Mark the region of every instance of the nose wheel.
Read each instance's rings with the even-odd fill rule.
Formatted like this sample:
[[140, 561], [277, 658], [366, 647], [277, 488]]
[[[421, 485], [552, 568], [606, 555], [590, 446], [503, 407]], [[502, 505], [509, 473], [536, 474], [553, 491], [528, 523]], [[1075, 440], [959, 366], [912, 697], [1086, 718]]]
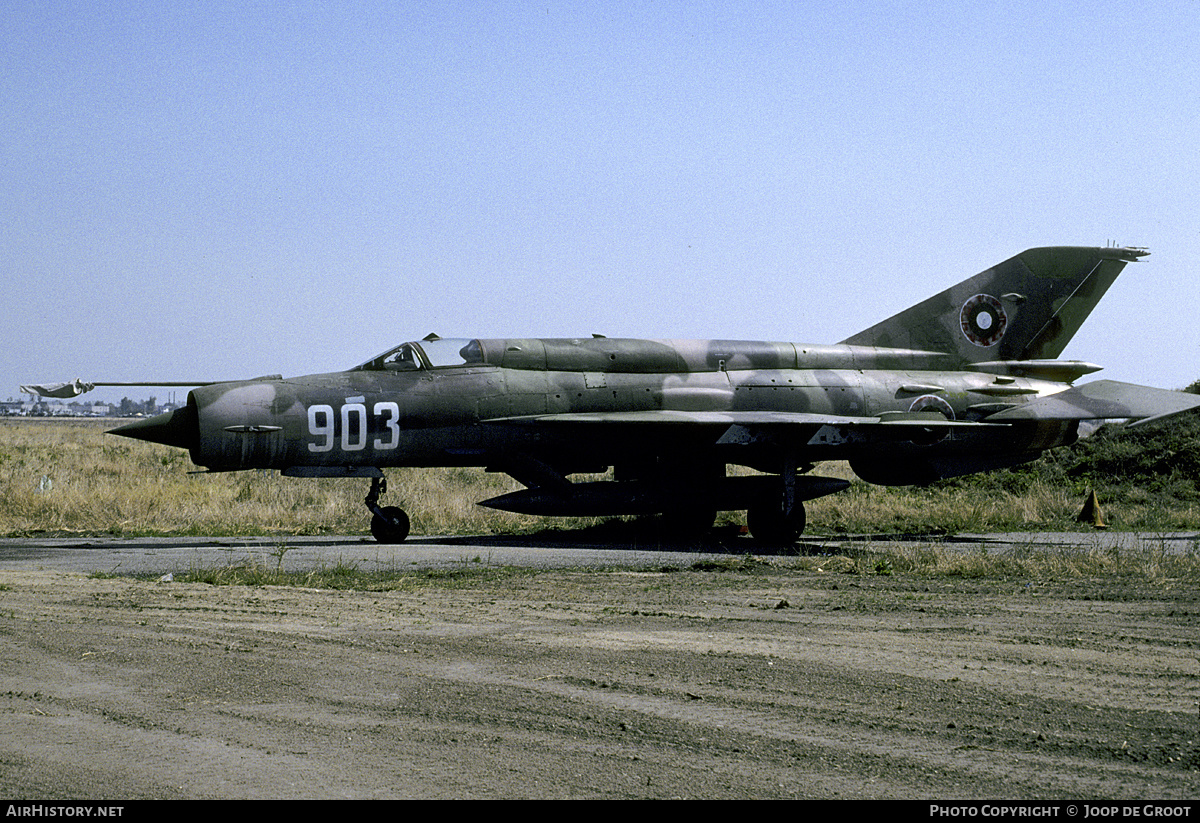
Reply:
[[410, 522], [408, 515], [403, 509], [394, 506], [380, 507], [378, 501], [379, 497], [387, 491], [386, 477], [372, 478], [371, 488], [364, 502], [373, 515], [370, 524], [371, 533], [379, 543], [394, 544], [403, 542], [409, 534]]
[[783, 471], [781, 475], [781, 494], [773, 499], [764, 500], [749, 508], [747, 515], [747, 525], [752, 536], [762, 544], [785, 547], [794, 545], [804, 530], [806, 523], [806, 512], [801, 498], [797, 493], [797, 461], [795, 451], [787, 450], [783, 457]]
[[795, 544], [804, 530], [806, 523], [806, 513], [802, 502], [795, 500], [789, 512], [781, 502], [772, 501], [759, 504], [750, 508], [747, 515], [747, 526], [753, 538], [764, 545], [776, 547], [789, 547]]

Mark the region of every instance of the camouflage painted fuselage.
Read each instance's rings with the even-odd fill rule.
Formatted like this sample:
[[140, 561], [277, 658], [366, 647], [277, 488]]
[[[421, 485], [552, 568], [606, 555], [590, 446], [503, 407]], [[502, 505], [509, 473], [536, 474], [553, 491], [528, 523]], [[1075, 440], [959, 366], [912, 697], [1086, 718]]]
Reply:
[[[357, 474], [355, 467], [477, 465], [506, 470], [530, 458], [565, 474], [677, 461], [689, 464], [738, 464], [778, 472], [783, 450], [793, 450], [800, 463], [846, 458], [876, 482], [918, 483], [958, 473], [943, 465], [948, 455], [967, 471], [1017, 462], [1074, 437], [1074, 425], [1061, 423], [1006, 426], [1003, 439], [971, 432], [909, 428], [885, 439], [860, 434], [854, 421], [912, 412], [936, 413], [949, 420], [974, 421], [1025, 400], [1063, 389], [1061, 383], [982, 372], [939, 370], [946, 355], [843, 345], [818, 347], [739, 341], [657, 341], [592, 338], [455, 341], [455, 345], [474, 344], [481, 354], [478, 362], [398, 371], [372, 363], [346, 372], [201, 387], [190, 394], [198, 435], [191, 448], [193, 462], [212, 469], [273, 468], [300, 474]], [[745, 436], [726, 435], [746, 421], [754, 426]]]

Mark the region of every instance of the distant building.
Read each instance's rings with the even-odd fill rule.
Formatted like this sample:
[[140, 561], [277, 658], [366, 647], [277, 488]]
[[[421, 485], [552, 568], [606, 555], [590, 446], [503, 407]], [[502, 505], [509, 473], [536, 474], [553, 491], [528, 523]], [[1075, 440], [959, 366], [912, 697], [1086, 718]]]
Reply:
[[11, 398], [0, 402], [0, 417], [17, 416], [44, 417], [106, 417], [129, 416], [150, 416], [173, 410], [178, 404], [161, 404], [153, 397], [143, 401], [135, 401], [125, 398], [120, 405], [110, 403], [79, 400], [67, 401], [34, 397], [18, 400]]

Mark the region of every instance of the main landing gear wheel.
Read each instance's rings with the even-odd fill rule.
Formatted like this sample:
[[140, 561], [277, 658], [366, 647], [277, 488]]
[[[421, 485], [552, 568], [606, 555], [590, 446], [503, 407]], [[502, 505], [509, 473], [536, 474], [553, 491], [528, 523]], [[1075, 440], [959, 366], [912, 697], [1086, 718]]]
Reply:
[[794, 502], [791, 513], [785, 513], [782, 501], [759, 504], [750, 508], [747, 513], [747, 523], [750, 533], [754, 539], [766, 545], [788, 547], [794, 545], [804, 530], [806, 523], [806, 512], [803, 503], [799, 501]]
[[410, 520], [405, 511], [397, 507], [391, 506], [382, 508], [372, 518], [370, 526], [372, 534], [379, 543], [388, 544], [402, 543], [409, 534], [410, 526]]
[[410, 519], [404, 510], [396, 506], [380, 507], [378, 501], [380, 495], [386, 492], [386, 479], [382, 477], [374, 477], [370, 490], [364, 502], [373, 515], [370, 526], [372, 534], [379, 543], [394, 544], [403, 542], [408, 536], [410, 528]]

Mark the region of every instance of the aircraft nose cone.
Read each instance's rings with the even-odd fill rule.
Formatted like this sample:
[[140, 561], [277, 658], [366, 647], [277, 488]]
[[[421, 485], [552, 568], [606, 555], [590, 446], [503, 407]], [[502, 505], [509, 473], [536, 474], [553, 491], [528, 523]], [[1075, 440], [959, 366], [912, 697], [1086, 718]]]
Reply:
[[186, 406], [150, 418], [130, 423], [108, 431], [111, 434], [192, 450], [198, 443], [198, 425], [195, 407], [190, 403]]

